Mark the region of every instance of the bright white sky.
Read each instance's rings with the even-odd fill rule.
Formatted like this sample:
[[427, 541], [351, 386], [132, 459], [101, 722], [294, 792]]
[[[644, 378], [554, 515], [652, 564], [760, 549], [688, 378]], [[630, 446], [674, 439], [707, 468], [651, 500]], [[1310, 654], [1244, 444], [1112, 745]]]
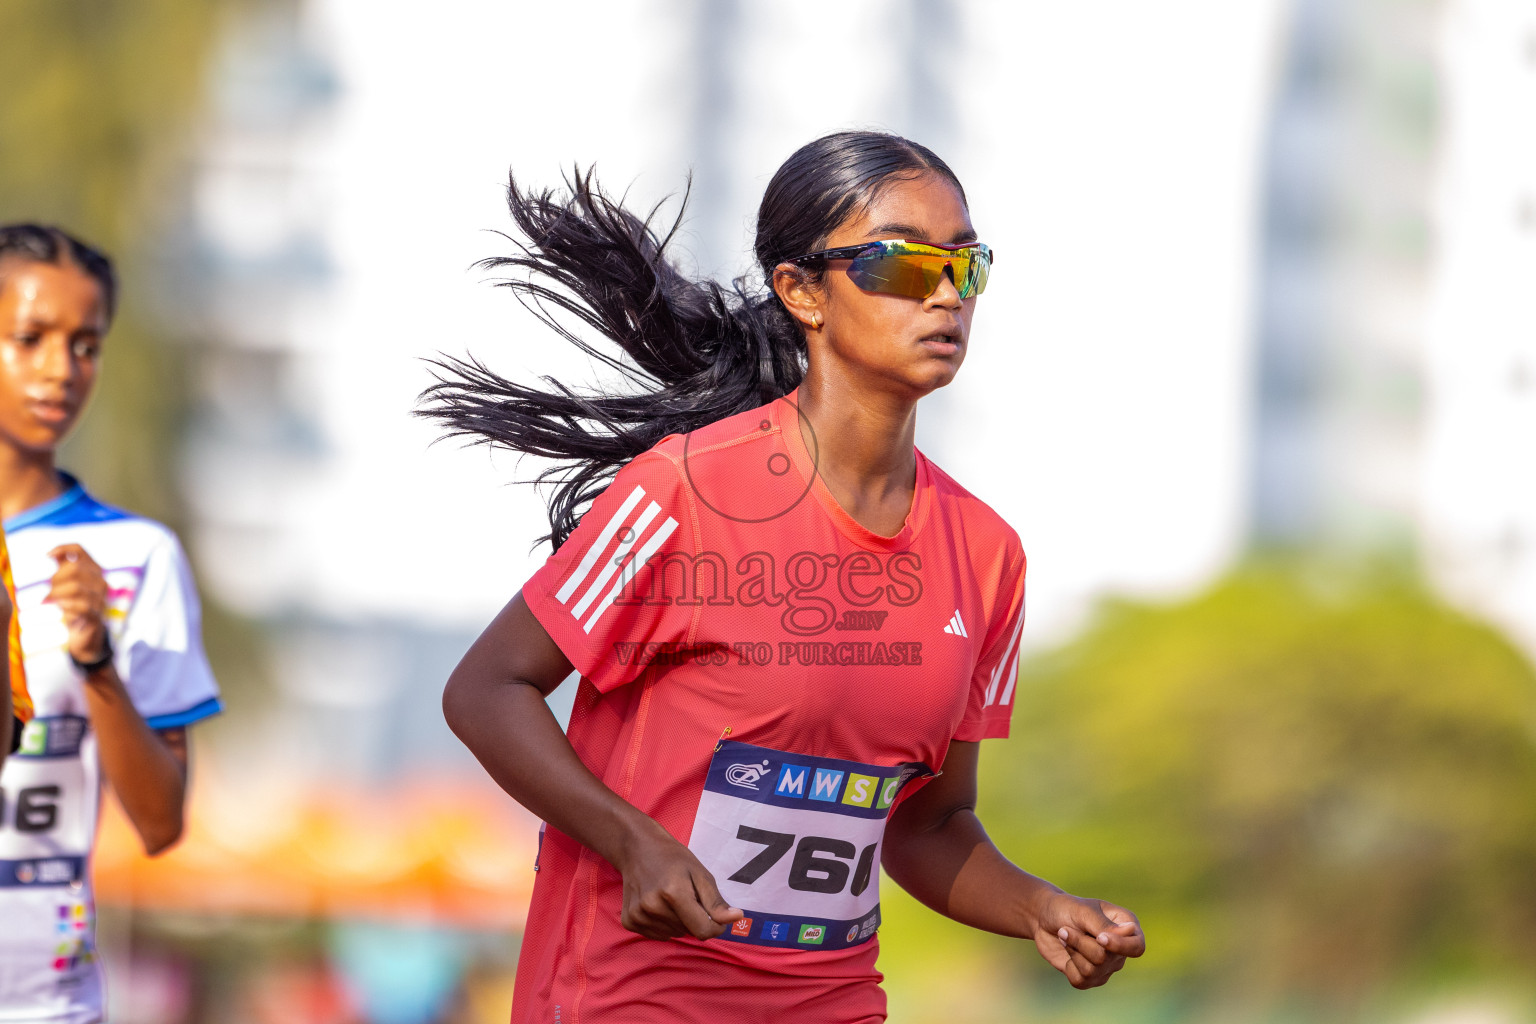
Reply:
[[1512, 630], [1536, 657], [1536, 475], [1530, 471], [1532, 438], [1536, 438], [1536, 302], [1532, 302], [1536, 255], [1532, 231], [1536, 197], [1536, 134], [1509, 126], [1528, 123], [1536, 104], [1536, 78], [1529, 54], [1532, 27], [1536, 27], [1536, 0], [1457, 0], [1447, 6], [1445, 21], [1444, 157], [1435, 198], [1438, 260], [1426, 337], [1427, 402], [1421, 524], [1436, 577], [1452, 596], [1486, 612]]
[[[1279, 30], [1277, 0], [961, 1], [961, 25], [933, 25], [933, 33], [961, 32], [939, 74], [956, 83], [960, 115], [943, 153], [967, 185], [975, 224], [1000, 255], [961, 378], [923, 423], [921, 446], [1015, 525], [1030, 555], [1032, 640], [1059, 638], [1104, 591], [1171, 592], [1199, 584], [1229, 561], [1241, 537], [1259, 137]], [[433, 429], [407, 416], [427, 378], [420, 356], [470, 351], [506, 372], [586, 373], [508, 297], [467, 267], [508, 247], [488, 230], [507, 226], [501, 191], [509, 164], [529, 183], [553, 183], [572, 162], [598, 162], [605, 183], [647, 199], [679, 188], [688, 166], [691, 46], [684, 17], [694, 6], [673, 0], [566, 5], [440, 0], [428, 20], [365, 0], [314, 0], [310, 14], [344, 88], [313, 154], [339, 286], [321, 310], [300, 322], [304, 384], [334, 452], [332, 462], [281, 515], [282, 551], [263, 587], [247, 576], [224, 596], [253, 611], [295, 606], [344, 618], [404, 615], [454, 627], [484, 623], [544, 557], [528, 547], [544, 528], [542, 506], [530, 489], [508, 487], [513, 460], [430, 445]], [[905, 59], [887, 0], [743, 4], [742, 47], [730, 56], [739, 103], [727, 129], [744, 270], [752, 218], [765, 181], [794, 147], [823, 132], [857, 125], [903, 129], [899, 79]], [[826, 70], [839, 78], [832, 88], [792, 84]]]

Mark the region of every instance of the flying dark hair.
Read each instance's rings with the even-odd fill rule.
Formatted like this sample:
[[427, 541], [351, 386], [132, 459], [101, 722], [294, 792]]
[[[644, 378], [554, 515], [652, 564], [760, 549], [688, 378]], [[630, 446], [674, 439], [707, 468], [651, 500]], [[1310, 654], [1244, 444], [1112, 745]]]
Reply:
[[102, 290], [109, 322], [115, 310], [117, 291], [117, 280], [110, 257], [74, 236], [56, 227], [28, 223], [0, 224], [0, 284], [3, 284], [3, 273], [6, 262], [17, 260], [55, 265], [72, 264], [96, 281]]
[[[567, 341], [618, 372], [630, 389], [627, 393], [572, 388], [546, 375], [542, 391], [494, 374], [478, 357], [432, 359], [436, 383], [423, 392], [417, 414], [437, 421], [453, 436], [555, 461], [535, 482], [556, 484], [549, 500], [550, 539], [557, 549], [572, 532], [582, 511], [622, 466], [669, 434], [684, 433], [783, 396], [799, 385], [807, 366], [804, 331], [771, 289], [773, 271], [780, 263], [819, 249], [836, 228], [868, 207], [889, 184], [936, 171], [965, 193], [953, 171], [932, 150], [890, 133], [855, 131], [827, 135], [800, 148], [774, 173], [759, 208], [754, 253], [765, 287], [692, 280], [675, 268], [667, 253], [683, 220], [683, 208], [669, 224], [658, 226], [659, 205], [642, 219], [601, 191], [590, 169], [567, 178], [565, 192], [525, 190], [512, 177], [507, 192], [511, 217], [521, 240], [514, 255], [488, 258], [475, 266], [515, 274], [503, 281], [536, 316]], [[616, 354], [577, 335], [563, 312], [619, 347]]]

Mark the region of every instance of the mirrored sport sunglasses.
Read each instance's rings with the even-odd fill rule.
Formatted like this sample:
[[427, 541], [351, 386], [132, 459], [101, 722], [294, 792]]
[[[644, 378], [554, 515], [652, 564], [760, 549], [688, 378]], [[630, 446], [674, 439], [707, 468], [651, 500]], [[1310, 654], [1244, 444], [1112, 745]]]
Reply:
[[985, 288], [994, 255], [986, 244], [943, 245], [913, 240], [883, 240], [811, 253], [788, 261], [795, 264], [836, 260], [851, 260], [847, 276], [862, 290], [925, 299], [938, 287], [941, 278], [947, 270], [962, 300], [981, 294]]

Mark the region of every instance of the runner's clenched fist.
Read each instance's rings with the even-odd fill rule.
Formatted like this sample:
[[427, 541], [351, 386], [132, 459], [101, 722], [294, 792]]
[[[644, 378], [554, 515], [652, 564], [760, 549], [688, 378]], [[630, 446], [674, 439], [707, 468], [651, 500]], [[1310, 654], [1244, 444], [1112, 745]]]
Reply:
[[89, 664], [99, 659], [108, 641], [104, 619], [109, 589], [101, 568], [80, 545], [71, 543], [58, 546], [48, 553], [59, 566], [52, 578], [48, 600], [59, 608], [69, 633], [68, 648], [70, 654], [76, 661]]

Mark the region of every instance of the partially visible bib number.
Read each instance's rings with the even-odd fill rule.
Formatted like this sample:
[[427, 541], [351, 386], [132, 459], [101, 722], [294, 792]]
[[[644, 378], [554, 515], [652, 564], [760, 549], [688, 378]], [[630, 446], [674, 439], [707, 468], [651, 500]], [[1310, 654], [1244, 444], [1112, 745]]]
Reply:
[[755, 945], [805, 949], [841, 949], [868, 941], [880, 926], [879, 883], [880, 850], [886, 820], [902, 786], [914, 776], [932, 774], [924, 765], [879, 766], [793, 754], [733, 741], [721, 741], [714, 753], [688, 846], [714, 876], [723, 897], [746, 914], [722, 938]]
[[80, 758], [81, 746], [88, 727], [87, 719], [77, 716], [35, 717], [25, 728], [18, 753], [7, 760], [0, 784], [0, 888], [64, 886], [79, 887], [83, 882], [94, 827], [93, 808], [87, 807], [85, 773]]

